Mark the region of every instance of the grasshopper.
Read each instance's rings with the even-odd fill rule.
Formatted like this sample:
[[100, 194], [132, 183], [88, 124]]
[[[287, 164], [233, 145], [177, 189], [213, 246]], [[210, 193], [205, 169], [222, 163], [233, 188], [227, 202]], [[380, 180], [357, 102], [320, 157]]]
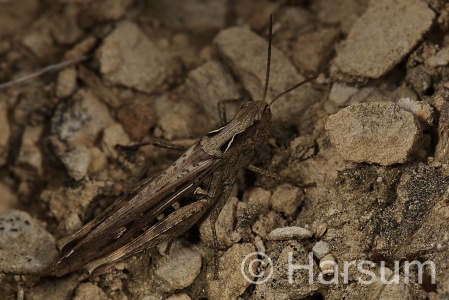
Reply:
[[55, 246], [64, 253], [53, 269], [53, 275], [61, 276], [82, 268], [91, 273], [102, 269], [109, 264], [118, 261], [166, 241], [169, 241], [182, 234], [200, 220], [206, 213], [210, 213], [211, 227], [214, 241], [216, 278], [218, 267], [218, 245], [215, 224], [219, 214], [230, 194], [234, 184], [236, 172], [243, 167], [271, 177], [279, 178], [276, 174], [261, 170], [250, 164], [257, 152], [269, 139], [271, 124], [271, 105], [282, 96], [316, 77], [309, 78], [284, 91], [272, 99], [269, 104], [265, 100], [268, 88], [271, 56], [272, 20], [270, 16], [267, 67], [263, 100], [245, 103], [231, 121], [227, 123], [225, 113], [219, 108], [222, 126], [202, 136], [199, 141], [190, 146], [170, 167], [155, 177], [144, 179], [131, 188], [129, 192], [76, 232], [58, 241]]

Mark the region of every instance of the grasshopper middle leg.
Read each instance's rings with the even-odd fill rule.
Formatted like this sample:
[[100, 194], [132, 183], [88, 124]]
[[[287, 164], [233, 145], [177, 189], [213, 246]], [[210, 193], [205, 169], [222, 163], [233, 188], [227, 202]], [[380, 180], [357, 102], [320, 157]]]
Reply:
[[214, 202], [215, 204], [210, 212], [209, 217], [213, 241], [214, 255], [214, 279], [219, 279], [218, 272], [219, 267], [218, 252], [218, 239], [216, 229], [216, 223], [219, 215], [226, 202], [231, 194], [235, 179], [235, 177], [231, 175], [231, 167], [228, 162], [225, 162], [222, 167], [218, 171], [214, 172], [206, 197], [211, 203]]

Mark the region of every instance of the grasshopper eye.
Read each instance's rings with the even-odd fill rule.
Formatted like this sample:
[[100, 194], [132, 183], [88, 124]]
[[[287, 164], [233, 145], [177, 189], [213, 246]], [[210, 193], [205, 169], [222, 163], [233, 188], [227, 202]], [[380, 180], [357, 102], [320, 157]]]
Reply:
[[241, 107], [241, 109], [242, 109], [246, 108], [250, 106], [250, 102], [245, 102], [247, 103], [243, 103]]

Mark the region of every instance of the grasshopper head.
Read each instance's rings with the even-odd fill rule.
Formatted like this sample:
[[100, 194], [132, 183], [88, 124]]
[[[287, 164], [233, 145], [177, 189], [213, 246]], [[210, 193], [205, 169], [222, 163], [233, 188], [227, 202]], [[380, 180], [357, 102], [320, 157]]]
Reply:
[[[264, 101], [252, 101], [242, 105], [240, 110], [228, 124], [227, 127], [232, 134], [229, 136], [230, 140], [229, 147], [234, 139], [236, 138], [249, 142], [248, 147], [251, 148], [258, 147], [264, 144], [270, 133], [271, 121], [271, 111], [269, 105]], [[239, 142], [243, 145], [247, 142]]]
[[267, 123], [269, 125], [271, 121], [271, 112], [268, 104], [264, 101], [252, 101], [243, 104], [239, 112], [235, 115], [234, 120], [239, 120], [242, 124], [243, 127], [247, 128], [254, 124], [259, 122], [263, 124]]

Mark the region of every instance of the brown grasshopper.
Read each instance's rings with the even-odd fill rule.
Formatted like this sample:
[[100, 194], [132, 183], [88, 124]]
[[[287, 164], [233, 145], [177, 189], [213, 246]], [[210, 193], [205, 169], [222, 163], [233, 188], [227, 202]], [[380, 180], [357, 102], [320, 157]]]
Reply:
[[278, 177], [267, 171], [262, 171], [250, 164], [257, 152], [267, 141], [270, 134], [271, 118], [270, 106], [279, 98], [315, 77], [303, 81], [277, 95], [268, 105], [265, 101], [268, 88], [271, 56], [272, 20], [270, 16], [267, 68], [263, 99], [246, 103], [228, 124], [223, 110], [220, 112], [222, 127], [208, 133], [184, 152], [169, 168], [155, 177], [144, 179], [131, 188], [129, 192], [76, 232], [60, 240], [56, 244], [58, 249], [63, 252], [63, 256], [56, 264], [53, 270], [54, 275], [61, 276], [82, 268], [91, 273], [98, 268], [125, 258], [179, 236], [191, 227], [209, 211], [214, 242], [216, 271], [218, 264], [218, 245], [215, 224], [219, 214], [230, 194], [234, 184], [236, 172], [243, 167], [274, 177]]

